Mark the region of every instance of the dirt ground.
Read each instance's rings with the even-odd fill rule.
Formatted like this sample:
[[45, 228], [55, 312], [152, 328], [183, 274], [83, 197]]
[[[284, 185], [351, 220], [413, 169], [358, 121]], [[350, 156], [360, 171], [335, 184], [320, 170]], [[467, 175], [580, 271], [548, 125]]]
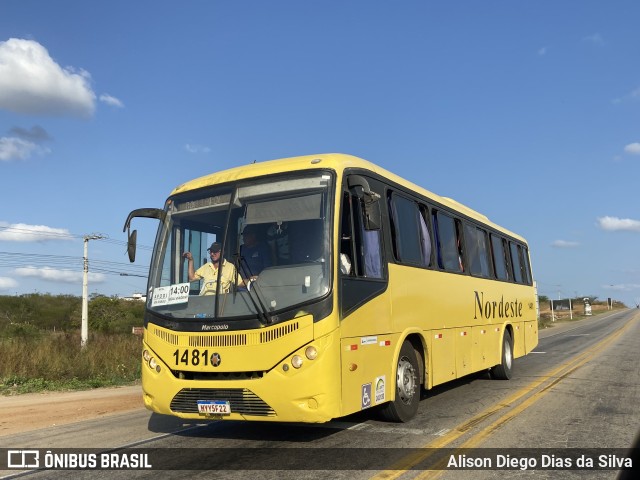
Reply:
[[124, 387], [93, 389], [95, 390], [64, 392], [49, 392], [0, 397], [0, 436], [6, 436], [50, 426], [62, 425], [102, 416], [144, 408], [141, 385]]

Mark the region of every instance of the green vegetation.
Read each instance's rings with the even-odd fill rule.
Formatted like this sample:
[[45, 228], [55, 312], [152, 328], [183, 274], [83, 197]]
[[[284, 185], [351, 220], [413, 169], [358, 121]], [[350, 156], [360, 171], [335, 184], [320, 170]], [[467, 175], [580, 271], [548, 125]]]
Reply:
[[80, 389], [129, 384], [140, 378], [140, 356], [141, 338], [132, 334], [132, 327], [143, 325], [144, 303], [99, 296], [94, 296], [89, 303], [89, 336], [86, 349], [80, 347], [81, 303], [80, 297], [31, 294], [19, 296], [0, 296], [0, 394], [10, 394], [49, 390]]
[[[80, 348], [81, 298], [67, 295], [30, 294], [19, 296], [0, 296], [0, 395], [50, 390], [81, 389], [128, 384], [139, 380], [141, 338], [131, 333], [134, 326], [142, 326], [144, 307], [142, 302], [124, 300], [111, 297], [94, 296], [89, 303], [89, 337], [86, 349]], [[541, 296], [541, 315], [539, 328], [543, 329], [553, 325], [548, 307]], [[594, 301], [592, 305], [594, 315], [607, 309], [605, 302]], [[582, 305], [576, 302], [574, 320], [583, 319]], [[568, 314], [559, 315], [558, 320], [568, 321]], [[617, 302], [616, 308], [625, 307]]]
[[[564, 322], [584, 320], [593, 316], [608, 312], [609, 308], [607, 301], [598, 301], [596, 296], [590, 296], [592, 316], [585, 315], [583, 299], [579, 298], [573, 299], [573, 310], [571, 314], [568, 310], [557, 311], [552, 314], [550, 309], [549, 298], [543, 295], [539, 296], [540, 314], [538, 325], [540, 330], [547, 328], [553, 327], [556, 322]], [[619, 301], [613, 301], [613, 310], [627, 308], [625, 304]]]

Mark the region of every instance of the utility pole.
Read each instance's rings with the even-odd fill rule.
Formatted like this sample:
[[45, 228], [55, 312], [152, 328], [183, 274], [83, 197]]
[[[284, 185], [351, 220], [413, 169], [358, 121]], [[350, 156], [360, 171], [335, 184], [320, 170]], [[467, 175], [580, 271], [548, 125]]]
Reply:
[[105, 238], [105, 236], [99, 234], [83, 235], [84, 245], [84, 252], [83, 261], [84, 265], [83, 272], [83, 283], [82, 306], [81, 335], [81, 348], [86, 348], [88, 337], [88, 273], [89, 269], [88, 252], [88, 240], [97, 240]]

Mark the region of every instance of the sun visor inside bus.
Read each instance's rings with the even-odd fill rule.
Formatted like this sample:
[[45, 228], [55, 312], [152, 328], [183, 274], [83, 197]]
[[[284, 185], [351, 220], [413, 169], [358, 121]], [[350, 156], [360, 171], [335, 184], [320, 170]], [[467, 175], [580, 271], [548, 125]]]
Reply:
[[322, 194], [312, 194], [296, 198], [294, 202], [289, 199], [280, 199], [248, 204], [246, 212], [246, 223], [263, 223], [318, 219], [321, 218]]

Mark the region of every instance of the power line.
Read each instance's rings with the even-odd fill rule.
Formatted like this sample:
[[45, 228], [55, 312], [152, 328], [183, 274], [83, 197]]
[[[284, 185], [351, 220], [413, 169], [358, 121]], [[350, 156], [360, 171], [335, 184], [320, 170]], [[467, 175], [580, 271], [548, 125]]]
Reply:
[[[40, 254], [32, 254], [8, 252], [0, 252], [0, 267], [24, 268], [51, 267], [66, 267], [60, 270], [75, 271], [68, 267], [75, 265], [79, 267], [83, 264], [83, 257], [75, 256]], [[91, 260], [92, 270], [101, 273], [110, 273], [118, 275], [121, 273], [140, 274], [148, 274], [148, 265], [140, 264], [135, 264], [102, 260]]]
[[[0, 268], [30, 269], [47, 271], [51, 270], [76, 274], [84, 272], [83, 284], [85, 283], [88, 272], [88, 258], [77, 256], [48, 254], [13, 252], [0, 252]], [[85, 243], [85, 256], [87, 240], [99, 241], [107, 244], [126, 247], [127, 241], [115, 240], [104, 234], [79, 235], [71, 233], [63, 229], [52, 229], [48, 227], [36, 228], [28, 228], [28, 225], [16, 224], [12, 225], [0, 225], [0, 241], [47, 241], [74, 240], [83, 239]], [[121, 280], [124, 276], [130, 277], [147, 278], [149, 271], [148, 263], [144, 262], [136, 264], [104, 260], [97, 260], [91, 259], [91, 273], [119, 276]], [[137, 248], [142, 251], [152, 252], [153, 248], [146, 245], [138, 244]]]
[[[19, 227], [12, 225], [0, 225], [0, 231], [4, 231], [6, 233], [14, 233], [26, 236], [47, 237], [53, 237], [53, 239], [68, 240], [79, 239], [83, 239], [86, 235], [75, 234], [67, 232], [55, 231], [58, 230], [64, 230], [62, 229], [51, 229], [51, 231], [44, 229], [34, 229]], [[94, 234], [95, 236], [101, 238], [95, 238], [92, 240], [99, 240], [102, 242], [117, 245], [126, 246], [128, 242], [111, 239], [107, 234]], [[152, 250], [152, 246], [142, 245], [138, 245], [138, 248], [144, 250]], [[0, 240], [8, 240], [7, 238], [3, 238], [3, 235], [0, 235]]]
[[[127, 242], [126, 241], [122, 241], [110, 239], [102, 239], [101, 242], [111, 244], [123, 246], [127, 246]], [[143, 244], [138, 244], [136, 249], [146, 250], [150, 251], [153, 250], [153, 246], [141, 245]]]

